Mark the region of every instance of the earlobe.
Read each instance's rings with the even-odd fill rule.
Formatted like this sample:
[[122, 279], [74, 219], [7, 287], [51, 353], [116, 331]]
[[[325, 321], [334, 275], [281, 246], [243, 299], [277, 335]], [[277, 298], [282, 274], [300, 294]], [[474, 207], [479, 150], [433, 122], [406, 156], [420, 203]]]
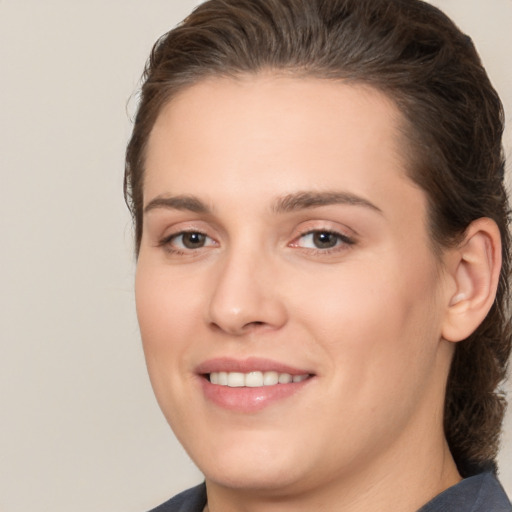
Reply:
[[485, 318], [494, 301], [498, 284], [501, 265], [501, 239], [499, 229], [494, 221], [488, 218], [481, 218], [471, 223], [466, 232], [464, 239], [452, 252], [449, 271], [455, 284], [455, 292], [450, 293], [442, 330], [443, 339], [453, 342], [457, 342], [463, 340], [473, 333]]

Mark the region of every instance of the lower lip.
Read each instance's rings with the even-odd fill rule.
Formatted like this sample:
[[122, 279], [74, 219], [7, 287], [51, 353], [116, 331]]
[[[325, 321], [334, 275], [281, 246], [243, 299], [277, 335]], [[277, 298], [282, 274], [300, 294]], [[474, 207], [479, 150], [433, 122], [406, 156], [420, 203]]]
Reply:
[[313, 379], [312, 376], [301, 382], [258, 387], [232, 387], [214, 384], [210, 383], [206, 378], [201, 377], [201, 382], [204, 395], [208, 400], [221, 407], [228, 410], [247, 413], [259, 411], [273, 404], [288, 398], [301, 390], [306, 386], [310, 384]]

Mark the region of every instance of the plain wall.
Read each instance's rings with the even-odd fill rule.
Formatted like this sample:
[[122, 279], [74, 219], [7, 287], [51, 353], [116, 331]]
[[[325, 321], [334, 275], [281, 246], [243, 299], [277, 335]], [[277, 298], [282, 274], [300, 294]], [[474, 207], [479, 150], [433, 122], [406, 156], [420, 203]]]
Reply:
[[[131, 99], [153, 41], [184, 17], [199, 2], [191, 0], [118, 0], [81, 2], [70, 0], [0, 0], [0, 291], [0, 512], [23, 512], [34, 510], [58, 512], [142, 512], [202, 478], [174, 439], [157, 406], [146, 373], [134, 310], [133, 286], [134, 268], [130, 219], [122, 198], [123, 157], [136, 99]], [[512, 111], [512, 32], [512, 0], [436, 0], [436, 4], [445, 9], [476, 42], [493, 81], [504, 101], [510, 122]], [[501, 458], [501, 478], [508, 491], [512, 495], [512, 419], [509, 415]], [[512, 156], [511, 128], [506, 133], [507, 153]]]

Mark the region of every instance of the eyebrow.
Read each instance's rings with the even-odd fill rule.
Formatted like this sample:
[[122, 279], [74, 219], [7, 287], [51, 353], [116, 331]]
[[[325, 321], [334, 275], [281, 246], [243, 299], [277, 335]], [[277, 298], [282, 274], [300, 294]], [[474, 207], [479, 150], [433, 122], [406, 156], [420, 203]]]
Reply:
[[382, 210], [366, 199], [354, 194], [346, 192], [312, 192], [308, 191], [289, 194], [277, 199], [273, 207], [273, 211], [277, 213], [282, 213], [337, 204], [360, 206], [368, 208], [382, 214]]
[[[345, 192], [319, 192], [305, 191], [285, 195], [276, 199], [271, 208], [274, 213], [286, 213], [301, 210], [337, 204], [360, 206], [365, 207], [382, 214], [382, 210], [366, 199], [351, 193]], [[211, 208], [197, 197], [189, 195], [179, 195], [177, 196], [158, 196], [149, 202], [144, 209], [144, 213], [161, 208], [188, 211], [196, 213], [207, 214], [211, 213]]]
[[203, 214], [211, 212], [210, 208], [203, 202], [194, 196], [184, 195], [177, 196], [158, 196], [149, 202], [144, 209], [144, 214], [152, 210], [161, 208], [165, 209], [169, 209], [189, 211], [196, 213], [201, 213]]

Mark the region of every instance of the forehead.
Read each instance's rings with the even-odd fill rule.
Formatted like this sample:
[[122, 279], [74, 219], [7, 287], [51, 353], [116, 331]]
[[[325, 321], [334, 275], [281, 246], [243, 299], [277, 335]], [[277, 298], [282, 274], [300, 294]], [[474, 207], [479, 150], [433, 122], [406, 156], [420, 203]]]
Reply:
[[[162, 109], [151, 132], [146, 153], [146, 189], [151, 188], [153, 175], [168, 171], [184, 169], [207, 170], [221, 180], [227, 172], [238, 166], [240, 179], [244, 178], [244, 170], [251, 168], [256, 175], [263, 176], [263, 166], [273, 166], [283, 172], [302, 167], [301, 163], [314, 164], [310, 172], [317, 173], [320, 167], [336, 165], [342, 173], [348, 175], [348, 170], [379, 162], [382, 167], [392, 165], [400, 174], [405, 174], [406, 160], [402, 142], [401, 128], [403, 119], [395, 104], [384, 94], [368, 86], [348, 84], [340, 81], [263, 74], [233, 78], [217, 78], [205, 80], [183, 90]], [[231, 172], [228, 177], [232, 180], [236, 177]], [[187, 177], [178, 172], [180, 178]]]
[[405, 123], [396, 105], [386, 95], [371, 87], [332, 80], [262, 74], [235, 78], [216, 78], [205, 80], [183, 90], [163, 108], [155, 123], [148, 142], [144, 183], [144, 204], [161, 195], [196, 195], [205, 203], [231, 205], [231, 213], [237, 209], [246, 209], [253, 203], [261, 204], [273, 201], [277, 197], [304, 191], [333, 191], [347, 193], [367, 199], [383, 211], [389, 208], [391, 215], [405, 215], [404, 197], [408, 196], [414, 209], [425, 204], [425, 196], [408, 176], [407, 146], [402, 127]]

